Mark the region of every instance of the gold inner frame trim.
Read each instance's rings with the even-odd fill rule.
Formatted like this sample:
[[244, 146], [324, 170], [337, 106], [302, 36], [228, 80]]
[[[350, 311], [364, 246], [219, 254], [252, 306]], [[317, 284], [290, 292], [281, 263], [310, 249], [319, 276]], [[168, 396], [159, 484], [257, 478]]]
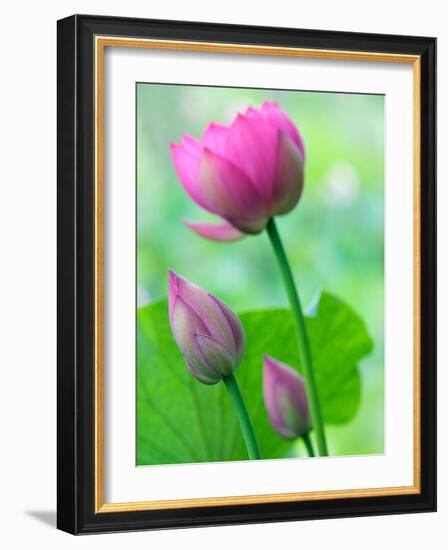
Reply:
[[[95, 356], [94, 360], [95, 382], [95, 513], [120, 512], [250, 504], [292, 502], [416, 494], [420, 493], [421, 468], [420, 445], [421, 437], [420, 414], [420, 370], [420, 258], [421, 236], [420, 203], [420, 159], [421, 155], [420, 132], [421, 108], [420, 91], [421, 85], [420, 56], [371, 52], [264, 46], [241, 44], [128, 38], [109, 36], [96, 36], [94, 45], [95, 63], [95, 299]], [[413, 456], [414, 460], [413, 485], [409, 486], [287, 493], [135, 502], [105, 503], [104, 498], [104, 56], [106, 47], [142, 48], [163, 50], [292, 57], [319, 59], [413, 64], [413, 238], [413, 296], [414, 300], [413, 399]]]

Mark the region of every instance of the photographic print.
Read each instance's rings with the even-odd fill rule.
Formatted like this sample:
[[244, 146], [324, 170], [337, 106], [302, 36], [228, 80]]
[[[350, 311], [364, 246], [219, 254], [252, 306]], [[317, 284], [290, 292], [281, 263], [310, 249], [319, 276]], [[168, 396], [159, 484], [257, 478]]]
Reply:
[[136, 162], [137, 262], [136, 331], [137, 406], [136, 466], [273, 459], [307, 459], [330, 456], [383, 454], [384, 443], [384, 95], [364, 94], [136, 83]]

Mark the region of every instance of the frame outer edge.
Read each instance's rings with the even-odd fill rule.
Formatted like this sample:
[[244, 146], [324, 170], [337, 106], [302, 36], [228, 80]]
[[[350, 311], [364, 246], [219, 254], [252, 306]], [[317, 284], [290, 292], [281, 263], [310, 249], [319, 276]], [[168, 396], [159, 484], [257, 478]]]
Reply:
[[57, 287], [57, 528], [75, 535], [79, 531], [78, 496], [77, 409], [77, 340], [76, 321], [77, 299], [76, 254], [77, 244], [76, 233], [78, 225], [77, 220], [76, 182], [77, 174], [77, 87], [78, 83], [77, 64], [77, 30], [78, 16], [72, 16], [57, 22], [57, 134]]
[[437, 511], [437, 394], [436, 390], [437, 376], [437, 210], [436, 202], [437, 192], [437, 173], [436, 169], [437, 157], [436, 135], [437, 131], [437, 38], [430, 40], [422, 57], [422, 111], [424, 115], [421, 130], [422, 145], [421, 186], [422, 195], [421, 206], [422, 222], [421, 229], [423, 246], [421, 252], [421, 272], [422, 276], [421, 297], [422, 316], [421, 321], [421, 359], [424, 364], [422, 371], [422, 427], [422, 457], [425, 462], [422, 472], [422, 480], [425, 489], [424, 496], [428, 511]]
[[437, 512], [437, 499], [438, 495], [437, 490], [437, 400], [437, 302], [437, 38], [434, 38], [432, 44], [431, 68], [428, 73], [434, 77], [433, 84], [433, 88], [431, 113], [433, 118], [432, 137], [432, 146], [433, 152], [432, 163], [434, 192], [433, 193], [433, 244], [434, 248], [433, 269], [433, 282], [434, 286], [433, 307], [434, 328], [433, 335], [433, 385], [432, 391], [433, 397], [433, 427], [434, 431], [433, 440], [433, 458], [432, 462], [434, 479], [433, 480], [433, 511]]

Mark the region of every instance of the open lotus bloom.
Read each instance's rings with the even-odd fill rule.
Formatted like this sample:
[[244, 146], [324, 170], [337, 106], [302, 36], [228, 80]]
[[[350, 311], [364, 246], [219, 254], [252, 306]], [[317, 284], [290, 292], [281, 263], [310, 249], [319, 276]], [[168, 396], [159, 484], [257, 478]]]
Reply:
[[206, 384], [214, 384], [220, 381], [222, 377], [233, 373], [240, 362], [245, 349], [245, 338], [242, 326], [238, 318], [229, 307], [202, 289], [170, 270], [169, 275], [169, 317], [172, 330], [175, 340], [191, 373], [200, 381]]
[[229, 241], [240, 239], [246, 234], [257, 234], [265, 228], [270, 217], [288, 213], [295, 207], [301, 195], [303, 187], [304, 147], [302, 139], [296, 127], [286, 114], [273, 102], [264, 102], [260, 109], [248, 108], [244, 115], [239, 114], [229, 127], [211, 122], [201, 139], [197, 140], [189, 136], [183, 136], [180, 144], [171, 144], [171, 151], [176, 173], [183, 186], [192, 199], [203, 208], [221, 217], [222, 221], [217, 224], [187, 222], [188, 226], [202, 236], [212, 240]]
[[292, 368], [268, 356], [265, 355], [263, 371], [263, 387], [264, 399], [270, 421], [275, 430], [283, 437], [287, 439], [293, 439], [307, 434], [311, 429], [311, 419], [304, 379]]

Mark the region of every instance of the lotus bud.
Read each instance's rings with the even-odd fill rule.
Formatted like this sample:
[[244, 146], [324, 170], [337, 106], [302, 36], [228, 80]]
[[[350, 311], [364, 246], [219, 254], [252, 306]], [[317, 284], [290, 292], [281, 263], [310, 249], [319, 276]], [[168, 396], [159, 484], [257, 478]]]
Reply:
[[243, 328], [238, 318], [229, 307], [205, 291], [169, 269], [169, 318], [174, 338], [191, 373], [200, 381], [205, 384], [214, 384], [218, 382], [225, 376], [233, 374], [241, 360], [245, 349], [245, 338]]
[[264, 399], [270, 421], [275, 430], [285, 439], [295, 439], [308, 433], [311, 429], [311, 422], [310, 413], [304, 380], [302, 376], [290, 367], [268, 356], [265, 356], [263, 370], [263, 387]]
[[171, 144], [171, 152], [176, 173], [186, 192], [199, 206], [219, 216], [222, 222], [216, 224], [188, 222], [188, 227], [205, 238], [220, 241], [231, 241], [240, 239], [246, 234], [256, 234], [262, 231], [271, 217], [288, 213], [295, 207], [302, 193], [304, 177], [303, 173], [305, 156], [303, 141], [295, 125], [276, 103], [265, 101], [260, 109], [248, 108], [244, 114], [239, 114], [229, 127], [211, 122], [200, 140], [187, 136], [182, 137], [180, 144]]

